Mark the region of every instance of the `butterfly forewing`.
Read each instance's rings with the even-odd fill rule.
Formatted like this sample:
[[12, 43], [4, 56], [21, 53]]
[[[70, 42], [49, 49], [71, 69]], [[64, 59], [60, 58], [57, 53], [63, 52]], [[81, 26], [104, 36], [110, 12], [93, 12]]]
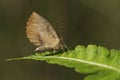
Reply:
[[57, 34], [54, 29], [47, 20], [38, 14], [34, 12], [33, 12], [31, 16], [29, 18], [27, 22], [26, 31], [27, 37], [30, 41], [32, 43], [36, 46], [37, 46], [36, 50], [40, 50], [41, 51], [49, 49], [58, 49], [60, 46], [61, 45], [60, 40]]

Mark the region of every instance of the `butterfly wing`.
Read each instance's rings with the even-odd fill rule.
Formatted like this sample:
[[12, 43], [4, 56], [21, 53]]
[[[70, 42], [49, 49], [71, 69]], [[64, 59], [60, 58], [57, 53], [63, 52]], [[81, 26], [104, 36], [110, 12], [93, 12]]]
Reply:
[[31, 41], [30, 42], [39, 47], [35, 50], [40, 50], [51, 49], [55, 48], [54, 49], [56, 48], [57, 49], [60, 43], [60, 40], [57, 34], [54, 29], [47, 20], [42, 17], [38, 14], [34, 12], [33, 12], [29, 19], [28, 18], [26, 29], [27, 38]]

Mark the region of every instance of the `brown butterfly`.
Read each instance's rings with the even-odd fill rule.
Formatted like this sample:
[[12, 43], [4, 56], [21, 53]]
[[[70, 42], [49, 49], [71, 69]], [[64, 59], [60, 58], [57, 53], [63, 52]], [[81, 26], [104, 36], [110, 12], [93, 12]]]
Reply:
[[61, 41], [54, 29], [48, 21], [44, 18], [35, 12], [33, 12], [31, 16], [29, 18], [27, 22], [26, 31], [27, 37], [30, 41], [32, 43], [36, 46], [38, 47], [34, 50], [37, 51], [42, 51], [52, 49], [56, 50], [59, 49], [62, 45]]

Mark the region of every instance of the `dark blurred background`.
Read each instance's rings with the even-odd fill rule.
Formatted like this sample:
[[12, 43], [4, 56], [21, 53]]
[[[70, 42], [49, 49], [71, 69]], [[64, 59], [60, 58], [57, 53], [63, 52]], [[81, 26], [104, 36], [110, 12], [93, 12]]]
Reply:
[[69, 69], [63, 66], [54, 65], [46, 63], [47, 62], [37, 61], [28, 60], [16, 61], [6, 61], [4, 60], [9, 58], [16, 57], [20, 57], [30, 55], [34, 53], [33, 50], [36, 48], [29, 41], [26, 37], [25, 30], [26, 23], [27, 19], [33, 11], [35, 11], [43, 16], [51, 23], [58, 33], [60, 35], [64, 38], [64, 40], [68, 47], [72, 49], [73, 48], [77, 45], [81, 44], [82, 45], [94, 44], [104, 46], [108, 48], [109, 49], [115, 48], [116, 49], [120, 49], [119, 40], [120, 42], [120, 1], [118, 0], [0, 0], [0, 37], [1, 35], [0, 42], [0, 80], [83, 80], [83, 79], [85, 75], [79, 74], [74, 71], [74, 69]]

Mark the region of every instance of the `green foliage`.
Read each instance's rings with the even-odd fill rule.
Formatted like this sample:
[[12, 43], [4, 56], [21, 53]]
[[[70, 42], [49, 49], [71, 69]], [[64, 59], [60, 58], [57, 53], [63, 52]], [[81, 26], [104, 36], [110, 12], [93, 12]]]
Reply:
[[114, 50], [116, 49], [109, 50], [103, 47], [99, 46], [98, 47], [95, 45], [88, 45], [87, 48], [83, 46], [80, 45], [78, 46], [73, 50], [70, 50], [66, 52], [58, 54], [53, 54], [49, 52], [47, 52], [40, 54], [37, 53], [34, 55], [29, 56], [20, 58], [8, 59], [11, 60], [18, 60], [25, 59], [42, 60], [47, 61], [49, 63], [61, 65], [71, 68], [73, 68], [79, 73], [90, 74], [84, 79], [87, 80], [120, 80], [120, 51], [118, 50]]

